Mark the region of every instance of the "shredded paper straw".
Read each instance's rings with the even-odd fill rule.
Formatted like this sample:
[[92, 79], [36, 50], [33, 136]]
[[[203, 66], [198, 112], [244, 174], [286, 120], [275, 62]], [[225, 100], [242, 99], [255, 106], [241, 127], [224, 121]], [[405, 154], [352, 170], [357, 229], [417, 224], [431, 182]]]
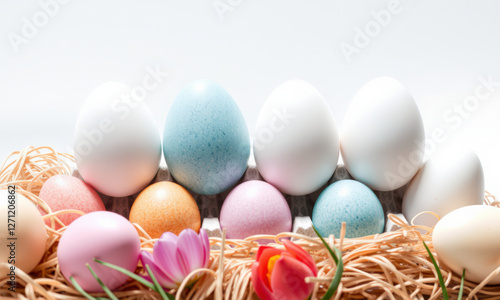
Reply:
[[[421, 241], [425, 241], [438, 260], [432, 245], [432, 230], [423, 234], [394, 215], [388, 217], [401, 228], [396, 231], [360, 238], [329, 237], [325, 240], [343, 252], [344, 272], [334, 299], [439, 299], [442, 295], [435, 269]], [[0, 189], [6, 189], [8, 185], [15, 184], [18, 191], [44, 210], [48, 214], [43, 218], [51, 220], [51, 226], [46, 226], [48, 236], [46, 253], [38, 265], [29, 275], [16, 268], [17, 284], [15, 293], [8, 290], [8, 279], [6, 275], [11, 265], [4, 262], [0, 264], [0, 296], [22, 299], [84, 299], [62, 275], [59, 268], [56, 248], [65, 227], [55, 230], [55, 223], [63, 225], [56, 216], [69, 212], [83, 214], [83, 212], [70, 210], [53, 213], [44, 201], [38, 197], [41, 187], [49, 177], [59, 174], [71, 174], [71, 166], [74, 162], [74, 158], [68, 154], [56, 152], [50, 147], [29, 147], [24, 150], [11, 153], [3, 163], [0, 174]], [[310, 253], [318, 268], [318, 276], [307, 280], [316, 283], [311, 299], [320, 299], [325, 293], [335, 273], [335, 265], [319, 239], [291, 233], [284, 233], [274, 236], [264, 235], [254, 236], [241, 240], [234, 240], [210, 237], [211, 250], [209, 267], [191, 272], [178, 289], [170, 292], [179, 299], [256, 299], [251, 282], [251, 266], [254, 261], [260, 239], [273, 239], [274, 243], [268, 245], [284, 249], [280, 241], [285, 238], [294, 238], [294, 242]], [[480, 284], [465, 281], [464, 296], [470, 299], [500, 299], [500, 286], [487, 286], [488, 280], [500, 272], [500, 267]], [[159, 294], [131, 280], [113, 293], [121, 299], [159, 299]], [[461, 278], [446, 267], [440, 266], [451, 299], [457, 298]], [[134, 224], [141, 237], [141, 246], [143, 250], [151, 251], [156, 239], [152, 239], [139, 225]], [[500, 202], [492, 195], [486, 192], [484, 201], [486, 205], [500, 207]], [[191, 278], [200, 278], [194, 285], [187, 287]], [[146, 274], [142, 267], [138, 267], [137, 273]], [[105, 297], [105, 294], [92, 294], [97, 297]]]

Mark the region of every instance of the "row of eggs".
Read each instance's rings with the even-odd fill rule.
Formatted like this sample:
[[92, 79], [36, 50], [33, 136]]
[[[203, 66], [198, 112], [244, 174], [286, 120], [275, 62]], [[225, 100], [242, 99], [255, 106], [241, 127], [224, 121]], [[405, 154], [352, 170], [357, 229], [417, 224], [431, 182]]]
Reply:
[[[290, 209], [284, 196], [273, 186], [266, 182], [258, 180], [250, 180], [237, 185], [227, 196], [223, 204], [220, 214], [221, 227], [227, 229], [227, 238], [242, 239], [253, 235], [264, 234], [274, 235], [283, 232], [290, 232], [292, 228], [292, 217]], [[314, 207], [312, 219], [314, 224], [324, 237], [332, 234], [339, 235], [342, 221], [349, 224], [346, 237], [359, 237], [383, 232], [384, 216], [382, 207], [376, 195], [365, 185], [353, 180], [341, 180], [330, 185], [319, 196]], [[166, 231], [178, 234], [184, 229], [188, 228], [199, 231], [201, 225], [200, 212], [192, 195], [180, 185], [173, 182], [161, 181], [148, 186], [140, 193], [131, 207], [129, 219], [132, 223], [138, 223], [151, 238], [158, 238]], [[105, 210], [104, 204], [95, 190], [83, 181], [75, 177], [67, 175], [55, 175], [47, 180], [40, 192], [40, 198], [55, 212], [74, 209], [87, 213]], [[64, 225], [69, 225], [81, 215], [74, 213], [64, 213], [57, 216]], [[49, 219], [44, 222], [51, 227]], [[57, 230], [60, 224], [55, 224]], [[44, 215], [44, 210], [39, 210]]]
[[[312, 85], [300, 80], [288, 81], [274, 90], [265, 103], [259, 115], [253, 140], [253, 147], [257, 168], [264, 179], [284, 193], [292, 195], [304, 195], [316, 191], [330, 179], [336, 168], [340, 150], [347, 168], [353, 177], [375, 190], [384, 191], [397, 189], [407, 183], [415, 174], [421, 165], [423, 157], [424, 129], [419, 110], [407, 89], [396, 80], [386, 76], [369, 81], [356, 95], [346, 115], [340, 141], [333, 116], [323, 96]], [[163, 153], [170, 171], [177, 182], [194, 192], [207, 195], [216, 194], [228, 189], [240, 179], [246, 169], [251, 147], [249, 133], [242, 114], [233, 98], [219, 84], [206, 80], [198, 80], [187, 85], [176, 97], [167, 115], [163, 136]], [[77, 165], [83, 179], [104, 194], [116, 197], [128, 196], [138, 192], [150, 183], [159, 168], [162, 145], [159, 133], [152, 116], [145, 103], [134, 98], [129, 87], [110, 81], [93, 91], [83, 106], [76, 124], [74, 148]], [[411, 161], [402, 173], [400, 157]]]
[[[312, 193], [325, 185], [335, 171], [340, 151], [346, 167], [354, 179], [377, 191], [395, 190], [412, 181], [404, 198], [403, 212], [409, 221], [424, 211], [432, 211], [441, 216], [458, 207], [483, 202], [484, 180], [480, 161], [473, 152], [462, 149], [451, 149], [435, 155], [423, 164], [425, 138], [423, 124], [418, 108], [409, 91], [398, 81], [388, 76], [370, 80], [355, 96], [346, 114], [340, 138], [330, 108], [320, 92], [305, 81], [291, 80], [281, 85], [272, 92], [260, 112], [253, 139], [253, 149], [257, 167], [264, 180], [283, 193], [296, 196]], [[176, 97], [167, 115], [163, 137], [163, 152], [170, 172], [179, 184], [196, 193], [208, 195], [219, 193], [233, 187], [246, 170], [251, 145], [247, 127], [242, 114], [234, 100], [219, 84], [206, 80], [197, 80], [187, 85]], [[142, 190], [150, 183], [158, 170], [162, 149], [161, 139], [151, 113], [145, 104], [132, 93], [130, 88], [120, 83], [112, 82], [100, 86], [90, 94], [80, 113], [75, 130], [74, 148], [77, 165], [83, 179], [101, 193], [117, 197], [129, 196]], [[429, 214], [417, 217], [420, 225], [433, 226], [437, 220]]]

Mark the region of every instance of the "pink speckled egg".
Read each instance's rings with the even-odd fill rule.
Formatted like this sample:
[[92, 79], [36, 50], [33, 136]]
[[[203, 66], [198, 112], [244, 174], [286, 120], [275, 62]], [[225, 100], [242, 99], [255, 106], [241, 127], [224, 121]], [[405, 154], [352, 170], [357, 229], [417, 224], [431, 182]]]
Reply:
[[102, 292], [102, 289], [86, 266], [87, 262], [105, 285], [112, 290], [117, 288], [124, 284], [129, 277], [122, 273], [95, 262], [94, 258], [122, 267], [132, 272], [136, 271], [140, 252], [140, 239], [136, 229], [127, 219], [115, 213], [106, 211], [100, 211], [87, 214], [79, 218], [69, 225], [63, 234], [58, 245], [57, 256], [61, 272], [69, 282], [72, 276], [80, 286], [87, 292]]
[[[88, 213], [96, 211], [104, 211], [105, 207], [101, 199], [95, 190], [89, 185], [80, 179], [69, 175], [55, 175], [48, 179], [42, 187], [40, 191], [39, 197], [46, 202], [53, 212], [68, 209], [76, 209]], [[70, 224], [77, 218], [81, 216], [78, 214], [70, 213], [58, 215], [58, 218], [66, 225]], [[50, 220], [48, 219], [44, 222], [50, 226]], [[42, 215], [46, 215], [44, 211], [40, 209]], [[61, 228], [56, 222], [56, 229]]]
[[263, 181], [253, 180], [242, 183], [235, 187], [226, 198], [221, 209], [220, 218], [221, 227], [226, 229], [226, 237], [232, 239], [243, 239], [249, 236], [260, 234], [269, 234], [274, 235], [283, 232], [291, 232], [292, 218], [290, 209], [283, 195], [273, 186]]

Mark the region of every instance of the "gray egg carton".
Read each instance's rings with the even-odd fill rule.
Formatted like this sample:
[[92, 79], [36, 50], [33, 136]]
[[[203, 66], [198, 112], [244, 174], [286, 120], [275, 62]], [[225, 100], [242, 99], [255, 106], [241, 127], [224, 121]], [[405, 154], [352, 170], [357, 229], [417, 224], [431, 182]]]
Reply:
[[[333, 175], [328, 182], [317, 191], [307, 195], [301, 196], [292, 196], [284, 194], [284, 196], [290, 206], [293, 219], [293, 232], [312, 237], [316, 237], [312, 227], [311, 216], [315, 201], [323, 190], [329, 185], [337, 181], [345, 179], [352, 179], [345, 166], [339, 165]], [[222, 236], [219, 220], [220, 210], [225, 199], [232, 189], [215, 195], [202, 195], [189, 191], [197, 203], [200, 210], [202, 221], [202, 226], [207, 232], [209, 236], [218, 237]], [[403, 220], [405, 219], [401, 213], [402, 208], [401, 204], [406, 185], [401, 188], [393, 191], [384, 192], [374, 191], [381, 203], [386, 217], [390, 213], [396, 214]], [[112, 197], [99, 193], [105, 205], [106, 209], [120, 214], [128, 219], [131, 207], [135, 199], [139, 193], [126, 197]], [[255, 180], [263, 180], [254, 163], [251, 161], [245, 173], [236, 185], [246, 181]], [[165, 181], [176, 182], [170, 173], [166, 165], [161, 165], [155, 177], [151, 183]], [[386, 218], [386, 222], [385, 231], [392, 231], [397, 229], [398, 227]], [[82, 178], [76, 169], [73, 173], [74, 176]]]

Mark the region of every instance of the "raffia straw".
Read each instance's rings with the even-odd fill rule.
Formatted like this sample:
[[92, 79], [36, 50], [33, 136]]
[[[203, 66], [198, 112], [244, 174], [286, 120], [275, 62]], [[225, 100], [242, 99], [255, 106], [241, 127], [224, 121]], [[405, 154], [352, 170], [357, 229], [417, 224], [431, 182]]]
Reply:
[[[337, 238], [330, 236], [326, 242], [341, 249], [344, 263], [344, 273], [334, 299], [437, 299], [441, 297], [441, 292], [434, 268], [421, 241], [424, 240], [434, 254], [431, 232], [423, 234], [394, 215], [388, 215], [390, 219], [401, 228], [396, 231], [361, 238], [351, 239], [345, 238], [343, 233]], [[59, 174], [71, 174], [71, 166], [75, 160], [71, 155], [57, 152], [49, 147], [29, 147], [21, 151], [12, 152], [3, 163], [0, 173], [0, 189], [16, 183], [18, 191], [44, 210], [47, 214], [44, 218], [51, 221], [51, 226], [46, 226], [48, 235], [47, 250], [39, 265], [29, 275], [17, 269], [18, 284], [15, 294], [8, 291], [6, 271], [11, 266], [5, 263], [0, 263], [0, 296], [22, 299], [85, 299], [65, 280], [60, 271], [57, 259], [57, 244], [66, 227], [55, 229], [55, 224], [63, 224], [56, 217], [64, 213], [84, 213], [77, 211], [53, 212], [38, 195], [43, 183], [52, 176]], [[335, 265], [319, 239], [292, 233], [282, 233], [275, 236], [264, 235], [253, 236], [243, 240], [234, 240], [222, 238], [210, 238], [210, 242], [211, 250], [208, 268], [192, 271], [177, 290], [170, 291], [179, 299], [253, 299], [254, 293], [251, 281], [251, 268], [261, 239], [270, 239], [275, 241], [269, 245], [284, 249], [280, 241], [284, 238], [295, 238], [294, 242], [310, 253], [318, 268], [318, 277], [307, 279], [315, 283], [312, 299], [320, 299], [325, 293], [334, 275]], [[500, 272], [500, 267], [480, 284], [465, 281], [464, 291], [468, 299], [500, 299], [500, 286], [487, 286], [488, 280]], [[158, 299], [160, 295], [136, 282], [130, 281], [114, 292], [120, 299]], [[452, 299], [457, 296], [461, 278], [442, 265], [441, 270]], [[151, 251], [157, 239], [152, 239], [138, 224], [134, 224], [140, 236], [142, 250]], [[485, 192], [485, 205], [500, 207], [500, 203], [491, 193]], [[139, 266], [136, 273], [145, 274], [143, 268]], [[201, 278], [190, 287], [190, 281], [196, 278]], [[106, 294], [93, 294], [102, 298]]]

